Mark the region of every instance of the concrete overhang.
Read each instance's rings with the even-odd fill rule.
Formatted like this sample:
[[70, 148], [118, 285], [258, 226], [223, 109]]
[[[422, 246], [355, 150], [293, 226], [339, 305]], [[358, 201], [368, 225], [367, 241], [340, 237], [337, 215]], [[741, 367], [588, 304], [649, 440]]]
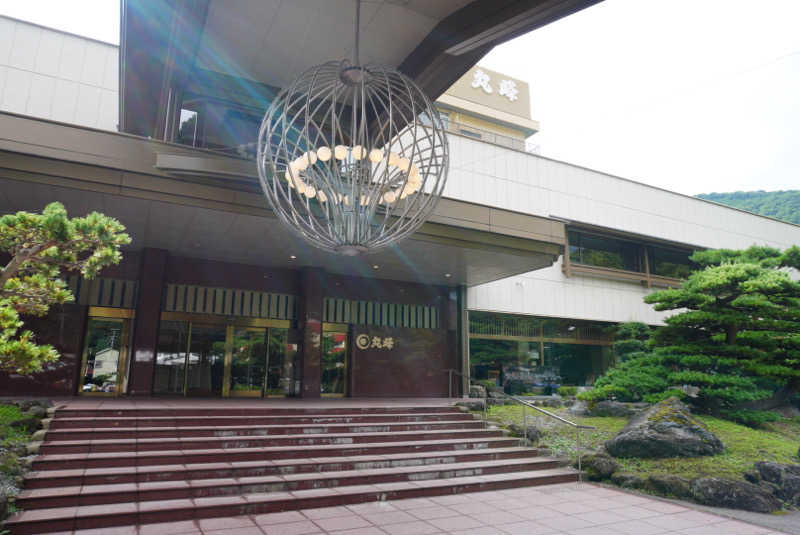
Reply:
[[333, 273], [448, 285], [478, 285], [551, 265], [563, 251], [565, 232], [563, 222], [450, 199], [442, 199], [428, 221], [414, 235], [394, 246], [363, 257], [341, 257], [312, 248], [285, 228], [269, 209], [256, 181], [254, 161], [216, 156], [210, 152], [138, 137], [0, 113], [0, 214], [20, 210], [39, 211], [50, 201], [60, 200], [74, 216], [96, 210], [119, 219], [133, 236], [132, 251], [147, 247], [163, 248], [181, 256], [273, 267], [321, 266]]
[[[328, 61], [352, 57], [354, 0], [314, 0], [304, 1], [252, 0], [122, 0], [120, 51], [120, 129], [125, 132], [161, 138], [165, 111], [180, 92], [199, 77], [207, 78], [207, 72], [226, 77], [245, 93], [260, 93], [257, 99], [271, 99], [271, 94], [311, 66]], [[523, 34], [599, 2], [595, 0], [372, 0], [361, 3], [361, 61], [378, 63], [397, 68], [416, 81], [431, 99], [435, 99], [496, 45]]]

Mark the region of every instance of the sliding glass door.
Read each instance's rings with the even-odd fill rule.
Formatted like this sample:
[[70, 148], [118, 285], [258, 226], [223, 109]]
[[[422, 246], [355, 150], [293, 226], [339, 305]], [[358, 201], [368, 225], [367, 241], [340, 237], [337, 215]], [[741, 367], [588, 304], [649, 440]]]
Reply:
[[239, 325], [219, 322], [214, 323], [203, 317], [199, 318], [191, 317], [181, 321], [176, 315], [165, 313], [160, 327], [154, 384], [154, 394], [173, 394], [190, 396], [233, 397], [290, 396], [295, 395], [295, 362], [298, 345], [289, 343], [289, 327], [252, 326], [259, 323], [268, 324], [269, 321], [244, 319], [249, 325]]

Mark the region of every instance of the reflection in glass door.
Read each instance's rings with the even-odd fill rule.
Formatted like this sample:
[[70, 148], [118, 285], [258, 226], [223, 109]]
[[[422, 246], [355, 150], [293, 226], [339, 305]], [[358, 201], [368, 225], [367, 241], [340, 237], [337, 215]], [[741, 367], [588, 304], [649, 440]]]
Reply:
[[124, 389], [124, 377], [126, 369], [129, 330], [129, 320], [114, 318], [89, 317], [82, 363], [82, 371], [79, 392], [83, 394], [98, 394], [115, 395]]
[[339, 397], [346, 395], [346, 376], [347, 333], [325, 332], [322, 339], [322, 349], [321, 392], [322, 396]]
[[294, 375], [297, 352], [297, 345], [288, 343], [288, 329], [278, 328], [269, 328], [269, 351], [268, 370], [265, 382], [264, 396], [291, 396], [295, 394]]
[[160, 323], [153, 392], [157, 394], [166, 394], [235, 397], [288, 396], [295, 395], [295, 363], [298, 346], [289, 342], [289, 329], [281, 327], [249, 326], [221, 323], [195, 322], [193, 318], [189, 320], [174, 320], [169, 316]]
[[186, 395], [221, 395], [223, 382], [227, 335], [227, 327], [223, 325], [200, 325], [192, 323], [190, 336], [186, 378]]
[[267, 330], [262, 328], [235, 328], [234, 332], [230, 371], [230, 386], [229, 395], [237, 397], [261, 397], [263, 390], [264, 378], [267, 372]]

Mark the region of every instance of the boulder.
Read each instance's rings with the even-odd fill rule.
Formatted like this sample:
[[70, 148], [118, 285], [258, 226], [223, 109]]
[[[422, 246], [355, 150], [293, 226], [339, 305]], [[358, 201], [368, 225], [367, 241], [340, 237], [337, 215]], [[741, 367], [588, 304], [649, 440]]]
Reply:
[[40, 424], [40, 419], [30, 416], [25, 416], [18, 420], [12, 421], [9, 425], [14, 428], [20, 429], [27, 433], [32, 433], [37, 430]]
[[621, 402], [607, 400], [594, 403], [589, 409], [590, 416], [611, 417], [628, 417], [634, 414], [634, 411], [627, 405]]
[[757, 470], [747, 470], [743, 475], [744, 479], [749, 482], [753, 484], [759, 484], [761, 481], [761, 476]]
[[40, 405], [33, 405], [26, 411], [25, 416], [28, 416], [40, 419], [46, 418], [47, 414], [47, 409]]
[[699, 478], [692, 481], [691, 490], [693, 498], [701, 504], [745, 510], [762, 513], [767, 513], [781, 509], [781, 502], [767, 490], [747, 482], [715, 478]]
[[589, 410], [586, 402], [582, 401], [577, 401], [570, 407], [569, 407], [568, 411], [571, 415], [578, 416], [585, 416], [589, 414]]
[[781, 499], [794, 505], [800, 505], [800, 476], [789, 474], [784, 474], [783, 482], [781, 488], [778, 490], [777, 495]]
[[475, 384], [470, 384], [469, 398], [486, 398], [487, 396], [486, 388], [484, 386]]
[[469, 411], [483, 411], [486, 403], [485, 399], [467, 399], [456, 402], [454, 405], [457, 407], [462, 407]]
[[612, 456], [624, 458], [632, 457], [651, 458], [680, 457], [693, 457], [721, 453], [724, 447], [721, 441], [705, 428], [703, 424], [692, 417], [687, 407], [676, 398], [671, 397], [632, 417], [626, 426], [613, 438], [605, 443], [605, 448]]
[[[594, 481], [598, 481], [610, 478], [616, 472], [620, 469], [620, 464], [610, 456], [604, 452], [599, 452], [583, 456], [581, 460], [581, 467], [586, 473], [588, 478]], [[577, 469], [577, 460], [574, 465]]]
[[664, 495], [673, 496], [680, 499], [690, 498], [692, 496], [691, 485], [691, 481], [688, 479], [672, 475], [655, 474], [649, 476], [647, 481], [650, 488], [660, 494]]
[[760, 461], [754, 464], [754, 467], [758, 472], [761, 478], [765, 480], [778, 485], [782, 485], [784, 477], [788, 475], [800, 476], [800, 465], [786, 464], [772, 462]]
[[616, 472], [610, 476], [611, 481], [620, 487], [634, 489], [642, 489], [646, 487], [647, 483], [645, 479], [635, 474]]
[[538, 442], [542, 436], [542, 431], [538, 428], [532, 425], [528, 425], [526, 430], [522, 425], [513, 424], [512, 422], [508, 427], [512, 435], [517, 437], [521, 437], [525, 438], [534, 444]]

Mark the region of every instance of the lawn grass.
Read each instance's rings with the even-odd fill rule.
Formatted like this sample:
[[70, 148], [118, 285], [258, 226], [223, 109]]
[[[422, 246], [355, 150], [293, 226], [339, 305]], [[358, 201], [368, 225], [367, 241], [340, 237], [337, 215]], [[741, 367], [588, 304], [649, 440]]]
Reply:
[[10, 426], [11, 422], [21, 419], [23, 415], [21, 411], [17, 406], [11, 405], [4, 405], [0, 404], [0, 445], [8, 445], [26, 442], [30, 439], [30, 435], [24, 431]]
[[[670, 474], [690, 478], [709, 476], [742, 479], [745, 472], [752, 469], [755, 461], [772, 461], [782, 463], [799, 463], [797, 455], [800, 442], [800, 418], [786, 419], [765, 425], [762, 429], [754, 429], [714, 417], [701, 415], [697, 416], [726, 446], [723, 454], [707, 457], [651, 459], [618, 459], [623, 468], [619, 471], [632, 473], [645, 477], [650, 474]], [[544, 430], [538, 445], [552, 450], [555, 455], [575, 458], [575, 429], [544, 415], [533, 416], [534, 409], [527, 409], [528, 423]], [[593, 426], [597, 430], [583, 430], [581, 439], [585, 451], [599, 447], [625, 426], [628, 418], [614, 417], [585, 417], [570, 415], [566, 409], [546, 409], [578, 424]], [[489, 418], [504, 425], [522, 423], [522, 407], [517, 405], [506, 405], [489, 407]]]

